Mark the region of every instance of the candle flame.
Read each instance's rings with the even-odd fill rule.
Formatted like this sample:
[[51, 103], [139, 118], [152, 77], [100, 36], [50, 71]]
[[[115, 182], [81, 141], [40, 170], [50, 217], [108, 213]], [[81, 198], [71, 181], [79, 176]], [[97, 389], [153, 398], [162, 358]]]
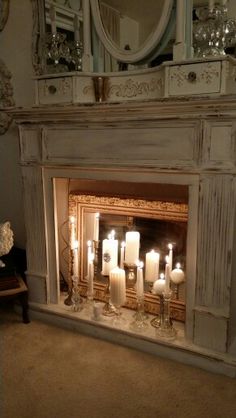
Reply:
[[161, 273], [160, 275], [160, 279], [162, 279], [162, 281], [165, 277], [164, 273]]
[[179, 263], [177, 263], [176, 266], [177, 269], [180, 269], [181, 268], [181, 264]]
[[91, 264], [94, 260], [94, 253], [91, 253], [89, 256], [89, 262], [91, 262]]
[[142, 261], [138, 260], [135, 262], [135, 263], [138, 268], [143, 268], [144, 264]]
[[169, 250], [172, 250], [173, 248], [173, 246], [170, 242], [168, 245]]
[[70, 220], [71, 224], [74, 224], [75, 222], [75, 217], [74, 216], [70, 216]]
[[124, 241], [121, 243], [121, 247], [124, 248], [125, 248], [126, 244]]
[[92, 243], [90, 240], [88, 241], [87, 242], [87, 246], [90, 247], [91, 247]]
[[168, 254], [165, 258], [166, 263], [168, 264], [169, 262], [169, 258]]
[[96, 217], [97, 219], [100, 217], [100, 213], [96, 213], [95, 215], [95, 219]]
[[112, 230], [110, 236], [111, 234], [111, 239], [114, 239], [115, 235], [115, 230]]

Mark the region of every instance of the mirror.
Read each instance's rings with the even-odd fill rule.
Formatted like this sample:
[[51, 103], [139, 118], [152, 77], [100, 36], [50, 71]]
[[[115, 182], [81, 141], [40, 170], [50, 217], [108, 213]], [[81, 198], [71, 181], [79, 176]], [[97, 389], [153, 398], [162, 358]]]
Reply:
[[[86, 63], [83, 67], [83, 71], [115, 71], [128, 68], [120, 67], [120, 63], [131, 64], [131, 63], [140, 64], [149, 62], [163, 51], [173, 33], [175, 22], [174, 0], [148, 0], [148, 4], [134, 0], [107, 0], [101, 3], [99, 0], [49, 0], [32, 0], [33, 8], [33, 63], [37, 75], [48, 73], [66, 71], [74, 71], [75, 67], [68, 58], [68, 52], [62, 41], [62, 48], [64, 57], [59, 64], [47, 67], [47, 59], [45, 55], [45, 34], [54, 27], [59, 34], [66, 34], [68, 40], [72, 42], [75, 38], [75, 20], [79, 25], [79, 37], [83, 45], [83, 53], [86, 57]], [[114, 10], [119, 17], [119, 41], [112, 39], [111, 33], [105, 27], [104, 7]], [[104, 46], [111, 59], [116, 59], [116, 65], [107, 69], [106, 64], [102, 69], [97, 65]], [[92, 22], [92, 28], [91, 24], [89, 3], [91, 4]], [[54, 8], [54, 17], [50, 10], [51, 4]], [[139, 43], [137, 43], [137, 32], [139, 32]], [[136, 29], [131, 33], [131, 26]], [[129, 34], [127, 38], [127, 28], [129, 28]], [[104, 13], [99, 13], [102, 8]], [[145, 19], [140, 21], [140, 16]], [[56, 19], [52, 23], [52, 17]]]
[[[159, 297], [152, 293], [152, 286], [154, 281], [147, 280], [147, 258], [152, 251], [160, 253], [158, 278], [160, 273], [164, 273], [166, 261], [165, 257], [169, 254], [168, 243], [173, 245], [173, 267], [179, 262], [184, 271], [186, 266], [186, 251], [188, 206], [183, 203], [152, 201], [141, 199], [110, 197], [104, 197], [71, 193], [69, 197], [69, 216], [76, 220], [76, 237], [79, 243], [79, 258], [78, 273], [82, 295], [86, 296], [89, 255], [94, 252], [94, 299], [104, 300], [110, 270], [118, 265], [126, 270], [126, 249], [123, 244], [126, 239], [126, 233], [132, 231], [138, 231], [140, 235], [140, 245], [138, 259], [144, 263], [144, 272], [145, 304], [147, 312], [157, 313], [157, 306], [159, 302]], [[172, 305], [173, 318], [184, 321], [185, 315], [185, 284], [181, 283], [178, 288], [172, 283], [173, 296]], [[126, 306], [135, 309], [136, 305], [135, 278], [131, 280], [127, 270], [126, 286], [127, 300]], [[110, 247], [110, 243], [114, 248], [114, 254]]]
[[133, 63], [147, 62], [154, 58], [167, 44], [170, 38], [170, 34], [173, 34], [173, 26], [174, 20], [170, 18], [173, 13], [173, 0], [147, 0], [146, 2], [134, 0], [91, 0], [91, 7], [94, 24], [99, 38], [108, 52], [120, 62]]

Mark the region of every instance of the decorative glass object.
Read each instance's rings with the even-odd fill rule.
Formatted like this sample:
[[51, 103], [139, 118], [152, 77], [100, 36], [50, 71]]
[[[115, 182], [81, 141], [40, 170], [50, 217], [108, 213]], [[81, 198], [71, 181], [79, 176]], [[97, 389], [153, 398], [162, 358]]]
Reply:
[[116, 315], [116, 311], [114, 306], [111, 304], [110, 299], [110, 281], [108, 277], [108, 282], [105, 289], [105, 303], [103, 307], [102, 313], [104, 316], [108, 316], [108, 317]]
[[137, 296], [137, 309], [134, 315], [134, 321], [131, 322], [130, 327], [133, 331], [143, 331], [147, 329], [148, 325], [147, 321], [146, 323], [147, 315], [145, 314], [144, 305], [144, 297], [141, 297]]
[[198, 19], [193, 22], [193, 44], [195, 56], [201, 58], [211, 56], [221, 56], [226, 54], [225, 50], [230, 47], [234, 47], [236, 43], [236, 22], [234, 19], [228, 18], [228, 10], [226, 5], [216, 5], [212, 8], [204, 7], [195, 8], [195, 12]]
[[76, 312], [81, 311], [83, 308], [83, 301], [80, 295], [78, 285], [78, 277], [76, 276], [72, 276], [72, 295], [71, 299], [72, 303], [72, 310]]

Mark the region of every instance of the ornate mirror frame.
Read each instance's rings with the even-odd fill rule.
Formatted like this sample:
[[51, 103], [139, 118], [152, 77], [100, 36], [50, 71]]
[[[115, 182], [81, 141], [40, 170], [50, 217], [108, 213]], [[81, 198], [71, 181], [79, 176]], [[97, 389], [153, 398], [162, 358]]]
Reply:
[[[178, 221], [187, 223], [188, 219], [188, 206], [184, 203], [180, 203], [156, 201], [150, 201], [142, 199], [112, 197], [77, 194], [74, 192], [69, 195], [69, 215], [76, 219], [77, 231], [76, 235], [79, 242], [79, 261], [80, 292], [82, 296], [86, 296], [87, 290], [87, 281], [82, 277], [84, 256], [85, 257], [83, 246], [84, 232], [84, 214], [88, 211], [95, 212], [120, 214], [130, 216], [138, 216], [167, 221]], [[171, 314], [174, 319], [185, 322], [185, 302], [173, 299], [171, 302]], [[159, 298], [150, 292], [145, 292], [145, 308], [147, 312], [155, 314], [158, 312]], [[94, 298], [105, 302], [105, 292], [106, 284], [94, 280]], [[127, 298], [125, 306], [132, 309], [136, 309], [136, 294], [134, 290], [128, 289], [126, 291]], [[69, 279], [70, 281], [71, 260], [69, 263]]]
[[148, 59], [153, 55], [153, 57], [157, 55], [157, 48], [158, 50], [163, 41], [163, 37], [168, 28], [174, 8], [174, 0], [165, 0], [163, 8], [163, 12], [161, 17], [156, 28], [153, 32], [148, 38], [141, 48], [135, 52], [120, 49], [114, 44], [104, 28], [101, 17], [99, 6], [99, 0], [90, 0], [92, 15], [95, 27], [98, 35], [105, 48], [113, 57], [119, 61], [129, 63], [129, 64], [142, 62]]

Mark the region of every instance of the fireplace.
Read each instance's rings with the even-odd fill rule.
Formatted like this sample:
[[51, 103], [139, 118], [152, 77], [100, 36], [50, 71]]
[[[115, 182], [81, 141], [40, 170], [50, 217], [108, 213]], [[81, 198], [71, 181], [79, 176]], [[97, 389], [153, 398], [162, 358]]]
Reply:
[[[205, 361], [207, 357], [221, 360], [221, 367], [234, 373], [233, 359], [236, 354], [235, 335], [236, 326], [235, 297], [235, 263], [233, 255], [235, 251], [235, 198], [236, 194], [235, 179], [235, 103], [228, 99], [201, 99], [124, 104], [80, 106], [37, 108], [15, 111], [15, 118], [20, 128], [21, 161], [24, 189], [28, 268], [27, 275], [32, 310], [53, 313], [62, 319], [63, 310], [60, 304], [60, 269], [67, 273], [60, 260], [62, 250], [60, 225], [69, 217], [69, 194], [76, 192], [97, 196], [112, 195], [105, 188], [113, 184], [117, 186], [111, 192], [120, 198], [134, 193], [133, 199], [143, 197], [147, 200], [169, 202], [187, 205], [186, 274], [184, 310], [185, 318], [180, 340], [173, 341], [171, 345], [176, 351], [176, 358], [184, 351]], [[136, 346], [143, 340], [150, 341], [149, 337], [136, 337]], [[160, 348], [165, 342], [152, 340], [153, 345]], [[102, 332], [99, 324], [93, 324], [97, 333]], [[92, 324], [83, 316], [83, 321]]]

